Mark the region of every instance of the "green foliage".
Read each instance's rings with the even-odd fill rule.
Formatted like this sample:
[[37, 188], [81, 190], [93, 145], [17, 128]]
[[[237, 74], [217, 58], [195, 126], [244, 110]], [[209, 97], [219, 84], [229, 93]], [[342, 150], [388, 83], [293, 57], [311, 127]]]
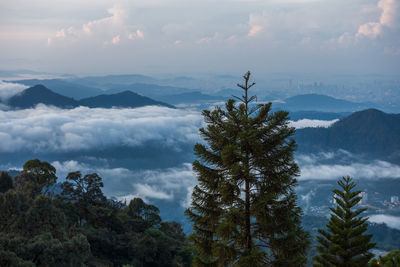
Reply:
[[82, 176], [80, 172], [71, 172], [62, 185], [62, 195], [58, 197], [51, 196], [49, 189], [56, 181], [55, 168], [46, 162], [31, 160], [26, 163], [22, 172], [15, 181], [15, 189], [8, 189], [0, 195], [0, 266], [121, 266], [125, 265], [138, 267], [153, 266], [191, 266], [192, 254], [185, 242], [185, 236], [179, 223], [163, 222], [160, 217], [158, 208], [152, 205], [147, 204], [140, 198], [133, 199], [128, 206], [115, 200], [107, 199], [102, 192], [103, 183], [101, 177], [95, 173]]
[[14, 179], [14, 186], [16, 190], [23, 192], [33, 198], [40, 194], [49, 194], [50, 187], [55, 184], [57, 179], [56, 174], [56, 169], [52, 165], [47, 162], [43, 161], [43, 162], [37, 159], [27, 161], [23, 166], [23, 169], [20, 175], [16, 176]]
[[3, 171], [0, 174], [0, 193], [4, 193], [13, 188], [13, 182], [11, 177], [7, 172]]
[[400, 250], [393, 250], [386, 255], [384, 256], [379, 256], [379, 259], [372, 259], [368, 266], [373, 267], [383, 266], [384, 267], [396, 267], [400, 266]]
[[250, 73], [244, 75], [245, 85], [237, 85], [245, 91], [238, 104], [232, 99], [225, 104], [225, 109], [218, 108], [213, 111], [204, 110], [203, 114], [207, 127], [199, 130], [207, 145], [197, 144], [194, 149], [198, 160], [193, 163], [193, 169], [197, 173], [198, 183], [192, 194], [192, 205], [185, 213], [193, 223], [194, 234], [189, 238], [197, 250], [193, 266], [263, 266], [267, 264], [279, 266], [301, 266], [306, 264], [305, 254], [308, 246], [308, 235], [301, 227], [301, 210], [298, 206], [294, 188], [297, 183], [295, 177], [299, 170], [292, 156], [296, 146], [291, 138], [295, 129], [288, 126], [288, 113], [283, 111], [271, 113], [271, 103], [256, 105], [250, 104], [256, 97], [248, 97], [248, 91], [255, 83], [249, 83]]
[[104, 186], [101, 178], [97, 173], [88, 174], [83, 177], [79, 171], [75, 172], [72, 172], [67, 175], [66, 180], [61, 186], [62, 187], [62, 191], [61, 195], [62, 199], [72, 202], [75, 205], [79, 219], [79, 223], [82, 224], [82, 220], [84, 219], [87, 221], [93, 218], [93, 214], [95, 218], [96, 217], [98, 209], [96, 211], [96, 206], [100, 206], [106, 201], [106, 197], [104, 196], [101, 188]]
[[335, 208], [331, 208], [332, 213], [329, 221], [327, 225], [328, 232], [321, 229], [317, 232], [321, 233], [317, 238], [320, 245], [316, 247], [319, 255], [314, 256], [315, 263], [314, 266], [366, 266], [373, 255], [369, 250], [375, 247], [375, 243], [371, 243], [372, 234], [364, 234], [367, 229], [367, 218], [363, 218], [360, 214], [367, 209], [354, 209], [361, 199], [359, 195], [362, 191], [353, 191], [356, 185], [350, 177], [343, 177], [337, 183], [342, 188], [333, 190], [337, 204]]

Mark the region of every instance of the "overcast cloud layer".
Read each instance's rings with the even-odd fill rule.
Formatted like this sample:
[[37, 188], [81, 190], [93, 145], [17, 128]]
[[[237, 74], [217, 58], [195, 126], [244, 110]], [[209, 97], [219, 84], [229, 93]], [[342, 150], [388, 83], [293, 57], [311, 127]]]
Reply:
[[148, 73], [191, 72], [230, 72], [241, 73], [248, 69], [261, 73], [275, 71], [281, 72], [364, 73], [376, 72], [383, 73], [400, 73], [400, 7], [399, 0], [339, 0], [335, 1], [321, 0], [281, 0], [265, 1], [223, 0], [219, 1], [201, 0], [186, 1], [182, 0], [114, 1], [42, 0], [33, 1], [13, 0], [3, 0], [0, 4], [0, 68], [29, 68], [37, 70], [80, 74], [97, 73], [122, 73], [133, 72]]

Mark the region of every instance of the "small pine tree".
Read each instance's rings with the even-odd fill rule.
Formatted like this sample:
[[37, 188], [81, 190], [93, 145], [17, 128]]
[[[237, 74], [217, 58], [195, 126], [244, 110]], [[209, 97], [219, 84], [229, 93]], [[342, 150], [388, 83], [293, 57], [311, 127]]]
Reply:
[[339, 266], [343, 267], [366, 266], [373, 255], [369, 250], [375, 247], [375, 243], [371, 243], [372, 234], [364, 234], [367, 229], [367, 219], [359, 215], [367, 209], [363, 208], [354, 210], [352, 209], [358, 204], [361, 199], [359, 195], [362, 191], [353, 191], [356, 185], [349, 176], [339, 179], [338, 184], [342, 190], [336, 189], [332, 191], [336, 194], [335, 198], [337, 205], [335, 208], [331, 208], [331, 217], [327, 227], [328, 231], [318, 229], [321, 236], [317, 236], [317, 241], [321, 244], [316, 247], [319, 254], [313, 258], [316, 262], [313, 266]]

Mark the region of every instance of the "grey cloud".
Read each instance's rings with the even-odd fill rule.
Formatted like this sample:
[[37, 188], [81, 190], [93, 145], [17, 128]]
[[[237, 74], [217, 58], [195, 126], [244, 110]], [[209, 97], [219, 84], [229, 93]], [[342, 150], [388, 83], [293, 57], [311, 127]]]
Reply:
[[[28, 88], [28, 87], [22, 84], [15, 83], [11, 83], [5, 82], [0, 80], [0, 101], [6, 102], [8, 99], [17, 94]], [[0, 104], [0, 109], [4, 110], [1, 106]]]
[[36, 108], [16, 111], [0, 111], [0, 152], [15, 152], [25, 150], [36, 152], [60, 152], [86, 150], [116, 146], [124, 146], [135, 147], [149, 141], [156, 141], [165, 146], [173, 146], [179, 143], [193, 143], [199, 140], [198, 130], [202, 123], [201, 113], [184, 110], [152, 106], [133, 109], [108, 109], [79, 107], [74, 109], [66, 110], [45, 106], [39, 104]]
[[[357, 157], [345, 151], [341, 151], [338, 153], [321, 153], [317, 155], [313, 154], [307, 155], [300, 155], [296, 156], [296, 160], [300, 167], [301, 171], [299, 179], [302, 180], [335, 180], [343, 176], [347, 176], [348, 175], [354, 178], [369, 179], [396, 178], [400, 178], [400, 166], [395, 164], [380, 160], [374, 160], [367, 162], [363, 162], [357, 161]], [[343, 157], [344, 159], [338, 163], [331, 163], [339, 161], [338, 157]]]
[[387, 215], [381, 214], [377, 214], [379, 215], [373, 215], [369, 216], [369, 221], [373, 223], [383, 223], [387, 225], [388, 227], [400, 230], [400, 217]]
[[178, 203], [183, 207], [187, 207], [190, 200], [192, 189], [196, 183], [196, 178], [190, 163], [185, 163], [178, 167], [153, 170], [137, 170], [135, 171], [124, 168], [111, 168], [95, 166], [91, 166], [86, 164], [75, 161], [66, 161], [62, 162], [56, 161], [51, 163], [57, 170], [57, 174], [60, 178], [64, 178], [69, 172], [78, 170], [84, 173], [97, 172], [104, 180], [105, 187], [104, 189], [108, 196], [116, 196], [119, 200], [128, 202], [135, 197], [140, 197], [146, 200], [159, 200], [174, 201]]
[[335, 122], [339, 121], [338, 119], [326, 121], [327, 120], [318, 120], [304, 119], [300, 119], [302, 120], [294, 121], [290, 121], [290, 126], [297, 128], [295, 129], [310, 128], [316, 128], [318, 127], [327, 128], [334, 124]]

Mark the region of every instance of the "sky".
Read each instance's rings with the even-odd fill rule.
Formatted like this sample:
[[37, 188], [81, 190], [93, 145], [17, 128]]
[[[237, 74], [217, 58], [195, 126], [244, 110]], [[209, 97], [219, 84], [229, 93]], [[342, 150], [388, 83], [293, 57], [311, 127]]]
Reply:
[[49, 72], [77, 74], [99, 74], [132, 73], [152, 74], [163, 73], [242, 73], [249, 69], [264, 73], [272, 72], [289, 73], [363, 73], [400, 74], [400, 0], [221, 0], [217, 1], [203, 0], [114, 0], [34, 0], [1, 0], [0, 5], [0, 69], [26, 69]]

